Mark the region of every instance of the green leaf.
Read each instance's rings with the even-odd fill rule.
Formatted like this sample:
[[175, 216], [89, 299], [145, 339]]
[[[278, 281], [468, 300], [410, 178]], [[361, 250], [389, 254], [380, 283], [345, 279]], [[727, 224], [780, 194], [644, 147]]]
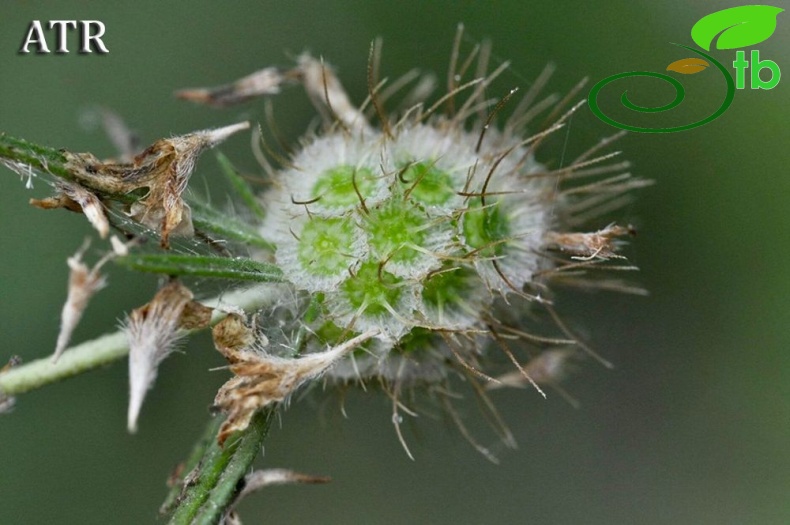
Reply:
[[193, 197], [189, 199], [189, 204], [192, 211], [192, 218], [194, 226], [200, 231], [214, 235], [222, 239], [272, 250], [273, 246], [259, 235], [256, 229], [244, 222], [226, 213], [221, 212]]
[[138, 271], [171, 275], [179, 275], [264, 282], [283, 282], [282, 271], [275, 265], [247, 259], [204, 256], [168, 254], [133, 254], [115, 259], [119, 264]]
[[747, 5], [717, 11], [702, 18], [692, 27], [691, 36], [695, 43], [702, 48], [709, 51], [715, 37], [720, 35], [716, 43], [716, 49], [732, 49], [754, 45], [766, 40], [772, 35], [776, 28], [776, 18], [784, 9], [772, 6], [762, 5]]
[[261, 204], [248, 183], [237, 171], [227, 157], [220, 152], [216, 152], [216, 157], [221, 169], [247, 208], [256, 216], [261, 219], [265, 217], [265, 212]]

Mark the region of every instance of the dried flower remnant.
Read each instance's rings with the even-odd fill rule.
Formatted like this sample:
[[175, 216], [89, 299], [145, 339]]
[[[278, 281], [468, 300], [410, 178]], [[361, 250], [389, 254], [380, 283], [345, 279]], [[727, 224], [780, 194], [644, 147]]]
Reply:
[[158, 366], [173, 351], [178, 340], [186, 334], [185, 330], [204, 328], [210, 323], [212, 309], [194, 301], [192, 292], [178, 281], [172, 281], [159, 290], [149, 303], [132, 311], [124, 324], [129, 343], [129, 362], [130, 396], [128, 415], [128, 430], [136, 433], [138, 416], [146, 393], [155, 380]]
[[289, 70], [281, 71], [273, 67], [268, 67], [227, 85], [209, 88], [196, 88], [181, 90], [174, 93], [178, 98], [217, 107], [224, 107], [244, 102], [259, 96], [278, 94], [282, 85], [287, 83], [302, 82], [309, 97], [326, 118], [337, 118], [346, 128], [367, 127], [367, 119], [351, 102], [339, 80], [330, 67], [306, 53], [299, 56], [297, 66]]
[[329, 483], [331, 479], [325, 476], [319, 476], [301, 473], [292, 470], [279, 468], [271, 468], [273, 469], [256, 470], [246, 475], [241, 483], [243, 487], [236, 496], [226, 512], [221, 525], [241, 525], [241, 521], [235, 510], [239, 503], [247, 496], [252, 493], [267, 487], [280, 485], [295, 484], [322, 484]]
[[190, 209], [182, 197], [199, 156], [205, 150], [218, 144], [234, 133], [249, 128], [248, 121], [222, 128], [200, 131], [167, 139], [160, 139], [134, 158], [131, 163], [102, 162], [90, 153], [75, 153], [65, 152], [66, 168], [80, 184], [93, 191], [111, 196], [125, 195], [139, 189], [147, 190], [143, 197], [131, 204], [128, 211], [132, 218], [160, 233], [162, 246], [168, 248], [170, 235], [194, 235]]
[[278, 357], [265, 352], [269, 341], [258, 333], [238, 314], [230, 314], [213, 328], [214, 343], [218, 351], [226, 357], [235, 376], [221, 387], [215, 399], [214, 405], [228, 414], [220, 429], [218, 441], [221, 445], [233, 432], [246, 429], [256, 411], [274, 403], [283, 402], [303, 384], [322, 375], [339, 360], [368, 340], [378, 335], [379, 330], [371, 330], [357, 336], [329, 350], [295, 358]]
[[74, 330], [82, 317], [84, 311], [93, 295], [106, 286], [106, 278], [99, 271], [104, 264], [115, 254], [111, 253], [102, 258], [91, 270], [82, 261], [82, 256], [90, 243], [86, 242], [75, 255], [67, 259], [67, 263], [70, 269], [67, 298], [61, 313], [61, 325], [52, 361], [56, 362], [68, 345]]
[[632, 226], [624, 227], [611, 224], [597, 232], [581, 233], [565, 233], [549, 232], [546, 236], [546, 241], [551, 245], [555, 246], [563, 252], [572, 254], [573, 258], [579, 260], [618, 258], [623, 259], [624, 257], [616, 253], [622, 242], [619, 238], [626, 235], [635, 235], [635, 231]]
[[492, 382], [487, 385], [489, 390], [505, 387], [511, 387], [522, 388], [530, 386], [526, 379], [525, 374], [536, 383], [540, 385], [556, 385], [569, 373], [569, 362], [577, 353], [571, 348], [558, 348], [545, 351], [529, 360], [523, 367], [524, 373], [517, 371], [510, 372], [497, 377], [497, 383]]
[[230, 84], [213, 88], [197, 88], [181, 90], [175, 93], [175, 97], [217, 107], [224, 107], [243, 102], [259, 96], [279, 93], [284, 77], [277, 68], [269, 67], [251, 74]]
[[102, 238], [106, 238], [109, 232], [109, 223], [103, 205], [100, 200], [95, 194], [78, 184], [58, 180], [54, 185], [58, 192], [56, 196], [43, 199], [30, 199], [30, 204], [41, 209], [51, 209], [62, 208], [83, 213], [91, 224], [99, 233]]

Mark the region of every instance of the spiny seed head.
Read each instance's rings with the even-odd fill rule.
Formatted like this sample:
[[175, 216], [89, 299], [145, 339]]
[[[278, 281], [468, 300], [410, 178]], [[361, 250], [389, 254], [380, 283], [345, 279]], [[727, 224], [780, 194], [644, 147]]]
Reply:
[[[418, 326], [434, 330], [472, 328], [479, 324], [479, 308], [492, 303], [496, 293], [507, 294], [511, 285], [520, 289], [542, 265], [537, 252], [550, 222], [550, 180], [525, 177], [541, 168], [522, 145], [491, 132], [478, 149], [479, 133], [466, 132], [461, 125], [445, 120], [427, 124], [407, 120], [392, 128], [389, 133], [338, 129], [312, 140], [293, 159], [292, 166], [278, 174], [274, 187], [266, 197], [270, 213], [261, 230], [277, 246], [276, 259], [296, 288], [323, 293], [331, 320], [356, 331], [382, 327], [380, 338], [394, 344]], [[507, 196], [497, 194], [503, 191], [515, 193]]]
[[[270, 154], [283, 167], [274, 170], [265, 154], [257, 156], [273, 183], [262, 199], [265, 216], [258, 231], [274, 248], [273, 257], [288, 282], [288, 296], [276, 308], [289, 304], [306, 313], [291, 325], [272, 315], [262, 330], [274, 344], [260, 352], [247, 353], [250, 369], [232, 368], [235, 374], [216, 403], [230, 412], [228, 428], [243, 428], [255, 408], [286, 399], [302, 381], [294, 381], [303, 363], [321, 362], [300, 377], [340, 383], [378, 381], [393, 399], [393, 422], [398, 429], [402, 390], [425, 385], [469, 437], [452, 406], [451, 376], [461, 375], [483, 399], [487, 389], [478, 384], [530, 386], [545, 396], [542, 385], [554, 386], [579, 348], [608, 365], [573, 335], [554, 309], [549, 293], [555, 280], [588, 285], [584, 273], [598, 262], [617, 257], [618, 238], [630, 229], [611, 225], [592, 233], [566, 230], [622, 205], [626, 191], [645, 184], [621, 172], [628, 163], [602, 165], [616, 154], [594, 155], [614, 139], [605, 139], [566, 165], [550, 170], [536, 161], [534, 153], [547, 135], [560, 128], [582, 103], [566, 109], [567, 96], [545, 119], [548, 124], [530, 136], [526, 127], [548, 104], [531, 105], [545, 79], [543, 75], [500, 128], [495, 117], [517, 91], [510, 90], [498, 101], [490, 99], [492, 81], [508, 67], [506, 63], [487, 74], [490, 51], [486, 46], [459, 61], [461, 33], [459, 28], [448, 76], [448, 93], [428, 107], [423, 82], [418, 82], [402, 111], [388, 115], [384, 102], [392, 94], [377, 83], [379, 49], [374, 43], [369, 60], [367, 109], [355, 107], [329, 66], [305, 54], [291, 71], [265, 70], [266, 81], [257, 89], [246, 79], [221, 88], [192, 90], [189, 98], [216, 105], [278, 92], [281, 82], [301, 81], [326, 125], [303, 141], [286, 160]], [[528, 302], [543, 308], [552, 325], [539, 336], [526, 325]], [[492, 351], [501, 351], [518, 374], [515, 378], [490, 368]], [[505, 444], [514, 443], [489, 400], [482, 402]], [[601, 288], [628, 289], [610, 280]], [[261, 397], [261, 386], [273, 380], [269, 393]], [[374, 112], [380, 125], [368, 122]], [[476, 68], [475, 79], [463, 79]], [[586, 177], [610, 175], [592, 182]]]

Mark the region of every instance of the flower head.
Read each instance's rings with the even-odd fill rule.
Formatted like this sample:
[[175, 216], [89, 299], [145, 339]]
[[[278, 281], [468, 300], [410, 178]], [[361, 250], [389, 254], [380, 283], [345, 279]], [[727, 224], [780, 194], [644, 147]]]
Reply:
[[[592, 233], [564, 230], [563, 220], [613, 202], [641, 182], [631, 180], [627, 173], [567, 188], [559, 182], [621, 171], [625, 164], [605, 165], [613, 155], [593, 156], [606, 140], [563, 168], [550, 170], [536, 160], [536, 149], [548, 134], [560, 128], [581, 103], [563, 113], [559, 106], [545, 128], [529, 135], [526, 130], [531, 110], [528, 104], [520, 104], [501, 128], [495, 126], [496, 116], [517, 91], [511, 90], [498, 101], [488, 99], [487, 89], [506, 65], [461, 85], [461, 71], [451, 71], [450, 91], [430, 108], [423, 99], [397, 113], [386, 114], [374, 79], [378, 68], [378, 46], [373, 46], [368, 74], [369, 106], [379, 122], [353, 104], [329, 66], [304, 53], [292, 71], [265, 69], [267, 81], [261, 95], [278, 93], [282, 82], [300, 81], [324, 119], [325, 128], [308, 136], [278, 170], [266, 165], [272, 184], [262, 198], [266, 215], [258, 231], [274, 248], [273, 257], [294, 291], [311, 298], [315, 313], [306, 324], [309, 334], [304, 351], [317, 356], [342, 346], [346, 351], [332, 354], [331, 365], [321, 369], [328, 381], [363, 382], [376, 378], [393, 394], [411, 385], [445, 385], [448, 377], [459, 373], [492, 384], [517, 384], [511, 374], [498, 381], [486, 367], [491, 353], [501, 350], [523, 381], [545, 395], [539, 384], [551, 384], [562, 376], [573, 345], [598, 357], [566, 328], [549, 300], [551, 280], [577, 274], [604, 260], [615, 257], [622, 236], [631, 229], [611, 224]], [[183, 98], [222, 105], [252, 97], [248, 78], [221, 88], [182, 91]], [[553, 327], [565, 333], [562, 339], [532, 334], [521, 324], [532, 303], [549, 311]], [[346, 343], [360, 334], [374, 334], [350, 353]], [[538, 347], [537, 355], [518, 356], [526, 342]], [[272, 375], [272, 353], [257, 358]], [[508, 309], [521, 314], [502, 315]]]

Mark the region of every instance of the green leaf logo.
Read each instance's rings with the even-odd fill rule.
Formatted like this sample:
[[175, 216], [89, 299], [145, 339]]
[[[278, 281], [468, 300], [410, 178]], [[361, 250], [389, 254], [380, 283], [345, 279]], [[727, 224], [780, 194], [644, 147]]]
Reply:
[[708, 15], [699, 20], [693, 27], [691, 31], [691, 36], [695, 43], [708, 52], [715, 37], [720, 35], [716, 43], [716, 49], [732, 49], [754, 45], [768, 39], [776, 29], [776, 17], [784, 9], [772, 6], [762, 5], [747, 5], [721, 10]]

